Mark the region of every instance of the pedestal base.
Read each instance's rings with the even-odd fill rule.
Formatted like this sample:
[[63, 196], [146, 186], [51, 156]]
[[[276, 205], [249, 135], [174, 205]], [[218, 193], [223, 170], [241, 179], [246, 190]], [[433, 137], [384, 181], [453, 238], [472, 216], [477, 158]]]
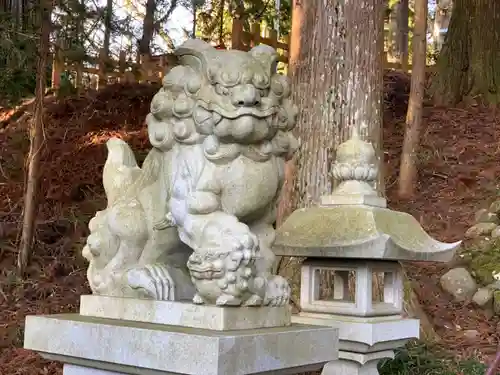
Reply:
[[113, 372], [105, 370], [91, 368], [73, 365], [69, 364], [65, 364], [63, 370], [63, 375], [126, 375], [125, 373]]
[[391, 351], [382, 351], [373, 353], [363, 354], [347, 352], [339, 352], [339, 360], [326, 364], [323, 369], [322, 375], [379, 375], [378, 368], [378, 364], [381, 359], [394, 358], [394, 353]]
[[415, 319], [408, 319], [398, 316], [363, 318], [326, 314], [302, 313], [292, 316], [292, 322], [302, 324], [313, 324], [323, 326], [335, 327], [339, 329], [339, 350], [358, 353], [368, 353], [387, 350], [392, 350], [399, 347], [404, 346], [407, 341], [419, 337], [419, 320]]
[[321, 375], [379, 375], [377, 366], [381, 359], [394, 357], [393, 349], [404, 346], [410, 339], [419, 338], [419, 321], [415, 319], [406, 319], [399, 316], [390, 316], [365, 318], [326, 314], [302, 313], [292, 316], [292, 323], [314, 324], [339, 328], [340, 347], [339, 360], [326, 364]]
[[46, 316], [28, 316], [26, 320], [24, 348], [39, 352], [43, 357], [75, 366], [66, 366], [65, 375], [164, 375], [171, 374], [236, 375], [266, 373], [280, 374], [297, 373], [319, 369], [326, 363], [338, 359], [338, 330], [334, 328], [296, 324], [286, 327], [230, 331], [217, 331], [90, 317], [74, 314]]
[[229, 330], [252, 329], [287, 326], [291, 324], [291, 310], [290, 306], [276, 307], [236, 307], [232, 306], [224, 307], [209, 305], [196, 305], [189, 302], [162, 301], [142, 299], [112, 297], [93, 295], [81, 295], [80, 315], [103, 318], [126, 320], [169, 325], [223, 331]]

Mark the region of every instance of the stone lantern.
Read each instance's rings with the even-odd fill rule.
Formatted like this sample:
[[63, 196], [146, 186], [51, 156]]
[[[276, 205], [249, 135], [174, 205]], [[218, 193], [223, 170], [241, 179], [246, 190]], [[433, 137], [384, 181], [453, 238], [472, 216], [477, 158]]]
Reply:
[[282, 256], [305, 257], [301, 267], [300, 313], [293, 318], [295, 323], [314, 324], [339, 328], [340, 347], [339, 360], [326, 365], [322, 374], [378, 374], [377, 365], [382, 358], [393, 358], [393, 349], [403, 346], [410, 339], [419, 337], [419, 320], [402, 318], [404, 293], [402, 268], [399, 261], [423, 261], [446, 262], [451, 260], [460, 242], [448, 244], [434, 240], [422, 228], [416, 219], [409, 214], [388, 209], [385, 199], [378, 195], [373, 186], [378, 176], [376, 156], [372, 144], [362, 141], [355, 131], [352, 138], [339, 146], [332, 174], [340, 183], [331, 195], [323, 196], [318, 206], [296, 210], [279, 229], [274, 247], [275, 253]]

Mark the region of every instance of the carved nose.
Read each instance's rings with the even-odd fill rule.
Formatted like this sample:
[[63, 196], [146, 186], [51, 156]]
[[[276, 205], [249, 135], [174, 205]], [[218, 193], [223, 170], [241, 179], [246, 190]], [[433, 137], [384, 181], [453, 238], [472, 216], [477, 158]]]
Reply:
[[243, 107], [251, 107], [260, 105], [261, 101], [260, 93], [254, 86], [249, 84], [244, 84], [246, 85], [241, 85], [236, 87], [233, 91], [232, 100], [234, 106]]

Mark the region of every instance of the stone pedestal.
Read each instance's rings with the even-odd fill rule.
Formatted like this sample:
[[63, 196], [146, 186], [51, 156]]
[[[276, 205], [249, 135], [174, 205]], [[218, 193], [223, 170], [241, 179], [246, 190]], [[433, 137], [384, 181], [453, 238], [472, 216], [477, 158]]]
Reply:
[[50, 359], [64, 362], [66, 375], [162, 375], [173, 374], [207, 375], [288, 374], [319, 370], [326, 363], [338, 359], [338, 328], [292, 323], [289, 303], [291, 288], [283, 277], [271, 274], [275, 259], [272, 249], [277, 200], [284, 181], [282, 167], [299, 146], [292, 133], [298, 111], [291, 101], [291, 86], [288, 78], [276, 73], [277, 53], [271, 46], [256, 45], [247, 52], [215, 49], [202, 40], [190, 39], [175, 50], [177, 63], [162, 80], [162, 87], [153, 97], [146, 121], [149, 139], [153, 148], [139, 167], [133, 151], [122, 139], [114, 138], [107, 141], [108, 156], [103, 168], [103, 185], [107, 200], [105, 209], [98, 211], [89, 223], [90, 233], [81, 254], [89, 261], [87, 277], [93, 296], [83, 296], [79, 314], [27, 317], [24, 346]]
[[[232, 307], [198, 306], [186, 303], [141, 300], [94, 296], [82, 296], [82, 314], [68, 314], [45, 316], [27, 316], [26, 323], [24, 347], [40, 353], [44, 358], [65, 363], [64, 375], [162, 375], [171, 374], [216, 375], [255, 374], [259, 373], [290, 374], [321, 369], [324, 364], [338, 358], [338, 328], [314, 325], [291, 323], [288, 307], [278, 308], [275, 313], [270, 307]], [[171, 324], [157, 324], [167, 321]]]
[[289, 306], [269, 307], [265, 306], [257, 308], [251, 307], [221, 307], [210, 305], [197, 305], [187, 302], [177, 302], [89, 295], [83, 295], [80, 301], [80, 315], [94, 317], [151, 323], [213, 330], [220, 331], [275, 327], [287, 326], [291, 324], [291, 310]]
[[322, 375], [377, 375], [379, 374], [377, 366], [380, 360], [394, 357], [394, 354], [391, 350], [365, 354], [346, 352], [341, 352], [341, 356], [338, 361], [327, 363], [322, 371]]

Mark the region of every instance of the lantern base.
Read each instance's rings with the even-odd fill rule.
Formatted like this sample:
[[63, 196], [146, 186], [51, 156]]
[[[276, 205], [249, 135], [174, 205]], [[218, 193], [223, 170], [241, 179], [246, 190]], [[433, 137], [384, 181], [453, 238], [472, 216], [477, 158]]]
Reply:
[[390, 316], [365, 318], [327, 314], [302, 313], [292, 316], [292, 323], [303, 324], [311, 324], [323, 326], [331, 326], [339, 329], [339, 347], [341, 351], [346, 351], [358, 353], [371, 353], [380, 351], [391, 350], [402, 346], [411, 339], [419, 338], [419, 320], [403, 318], [400, 316]]

